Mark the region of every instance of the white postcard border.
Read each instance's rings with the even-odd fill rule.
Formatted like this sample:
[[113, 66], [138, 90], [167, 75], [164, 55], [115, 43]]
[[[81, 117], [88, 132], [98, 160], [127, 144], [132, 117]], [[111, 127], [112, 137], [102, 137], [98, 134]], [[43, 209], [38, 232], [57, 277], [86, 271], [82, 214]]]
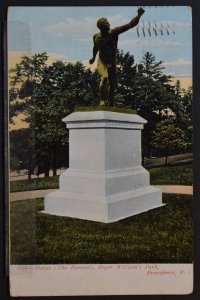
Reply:
[[58, 265], [10, 265], [10, 288], [11, 296], [67, 296], [90, 295], [178, 295], [183, 295], [193, 293], [193, 264], [64, 264]]

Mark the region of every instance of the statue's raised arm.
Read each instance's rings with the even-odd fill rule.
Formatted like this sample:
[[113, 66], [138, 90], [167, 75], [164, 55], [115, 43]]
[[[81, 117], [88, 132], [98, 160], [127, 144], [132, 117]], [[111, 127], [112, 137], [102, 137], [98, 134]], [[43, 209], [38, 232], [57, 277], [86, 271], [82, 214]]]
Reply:
[[112, 32], [113, 33], [118, 35], [138, 25], [140, 18], [144, 13], [145, 12], [143, 8], [141, 6], [139, 9], [138, 7], [137, 14], [138, 12], [137, 16], [136, 16], [127, 24], [117, 27], [116, 27], [111, 30]]

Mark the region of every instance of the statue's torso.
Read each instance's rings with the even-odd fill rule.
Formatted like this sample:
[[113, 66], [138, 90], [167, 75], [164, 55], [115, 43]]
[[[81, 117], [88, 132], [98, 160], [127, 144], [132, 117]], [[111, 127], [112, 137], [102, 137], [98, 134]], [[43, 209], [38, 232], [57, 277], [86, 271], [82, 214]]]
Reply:
[[115, 63], [115, 59], [117, 47], [118, 39], [118, 35], [116, 35], [112, 34], [112, 30], [111, 30], [105, 35], [100, 34], [102, 33], [97, 33], [94, 37], [94, 43], [97, 48], [98, 48], [99, 52], [99, 56], [102, 61], [107, 64], [113, 64]]

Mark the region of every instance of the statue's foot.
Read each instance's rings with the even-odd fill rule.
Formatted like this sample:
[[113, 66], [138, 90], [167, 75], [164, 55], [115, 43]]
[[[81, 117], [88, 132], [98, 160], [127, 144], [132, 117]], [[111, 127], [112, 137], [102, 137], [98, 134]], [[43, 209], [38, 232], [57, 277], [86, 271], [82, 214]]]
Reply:
[[99, 106], [105, 106], [105, 101], [104, 100], [100, 100]]

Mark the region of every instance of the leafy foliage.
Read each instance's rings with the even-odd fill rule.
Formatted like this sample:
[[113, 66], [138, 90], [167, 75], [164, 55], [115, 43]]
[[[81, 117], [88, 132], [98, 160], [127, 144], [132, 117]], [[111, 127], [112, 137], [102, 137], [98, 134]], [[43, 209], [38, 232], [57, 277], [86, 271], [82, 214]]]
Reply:
[[15, 170], [19, 171], [23, 169], [29, 170], [28, 171], [29, 179], [34, 169], [36, 156], [35, 153], [35, 149], [33, 133], [30, 129], [31, 128], [25, 128], [27, 129], [14, 130], [10, 132], [10, 156], [11, 158], [10, 163], [10, 167], [12, 171], [16, 171]]
[[117, 54], [117, 76], [118, 84], [116, 90], [115, 101], [115, 105], [121, 107], [125, 107], [134, 108], [135, 110], [134, 104], [135, 84], [136, 80], [137, 69], [135, 64], [134, 57], [127, 52], [125, 55], [123, 51], [118, 51]]
[[156, 129], [154, 132], [154, 136], [152, 141], [152, 145], [156, 148], [163, 150], [166, 156], [166, 165], [167, 163], [167, 158], [170, 152], [171, 151], [176, 150], [185, 150], [187, 146], [186, 142], [185, 141], [185, 135], [184, 131], [180, 128], [176, 126], [170, 118], [163, 120], [156, 125]]
[[15, 74], [11, 78], [11, 91], [10, 98], [12, 117], [20, 112], [25, 112], [26, 116], [25, 121], [29, 123], [29, 130], [32, 134], [32, 138], [35, 148], [35, 168], [37, 168], [37, 173], [44, 171], [47, 177], [51, 166], [54, 171], [54, 175], [56, 175], [56, 169], [61, 165], [58, 161], [61, 156], [66, 155], [66, 163], [61, 166], [67, 166], [68, 138], [68, 133], [62, 120], [63, 118], [74, 110], [75, 105], [97, 104], [97, 74], [85, 69], [81, 63], [77, 62], [75, 65], [71, 64], [66, 64], [60, 61], [55, 62], [49, 67], [46, 63], [48, 56], [44, 53], [40, 55], [35, 55], [30, 58], [23, 57], [21, 63], [16, 65], [16, 68], [10, 71]]
[[[29, 171], [33, 170], [37, 170], [37, 174], [44, 171], [47, 177], [51, 167], [54, 171], [54, 175], [56, 175], [56, 168], [61, 167], [68, 166], [68, 162], [65, 157], [66, 164], [64, 161], [64, 154], [67, 158], [68, 148], [68, 134], [64, 124], [61, 121], [64, 117], [74, 111], [76, 106], [83, 107], [93, 107], [98, 105], [98, 76], [97, 71], [93, 72], [83, 66], [80, 61], [74, 64], [57, 61], [51, 65], [47, 64], [48, 57], [47, 53], [40, 53], [30, 57], [24, 56], [19, 64], [10, 70], [11, 77], [10, 102], [10, 111], [11, 123], [14, 117], [21, 113], [25, 113], [25, 121], [29, 123], [29, 130], [31, 138], [28, 141], [34, 145], [35, 157], [29, 156], [33, 165]], [[137, 111], [137, 113], [148, 121], [143, 131], [142, 141], [143, 143], [143, 156], [150, 157], [153, 151], [162, 153], [163, 148], [157, 144], [153, 133], [157, 132], [165, 125], [164, 121], [171, 118], [170, 115], [173, 115], [173, 132], [180, 134], [187, 146], [187, 150], [191, 150], [192, 140], [192, 119], [191, 112], [192, 92], [191, 88], [186, 91], [181, 89], [179, 81], [174, 88], [171, 84], [171, 77], [164, 74], [164, 68], [161, 61], [157, 62], [155, 56], [147, 51], [141, 60], [137, 65], [132, 54], [118, 51], [117, 56], [117, 66], [118, 84], [116, 89], [115, 104], [116, 109], [123, 108], [131, 109]], [[12, 151], [13, 156], [12, 161], [12, 167], [19, 169], [20, 167], [15, 155]], [[186, 149], [186, 147], [182, 147], [179, 139], [178, 149]], [[176, 146], [170, 145], [170, 151], [175, 151]], [[25, 133], [18, 132], [19, 136]], [[184, 130], [184, 136], [181, 134]], [[30, 145], [29, 150], [33, 148]]]

